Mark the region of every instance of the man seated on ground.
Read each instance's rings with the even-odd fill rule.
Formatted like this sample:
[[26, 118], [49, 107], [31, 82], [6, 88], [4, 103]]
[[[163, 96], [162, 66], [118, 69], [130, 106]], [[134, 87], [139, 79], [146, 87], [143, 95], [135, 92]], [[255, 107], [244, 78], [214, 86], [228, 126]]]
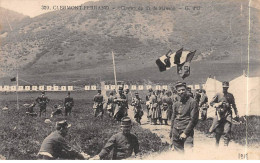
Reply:
[[51, 117], [58, 115], [63, 115], [62, 110], [62, 106], [60, 105], [56, 106], [58, 105], [54, 105], [54, 109], [55, 109], [57, 110], [51, 113]]
[[27, 107], [26, 110], [27, 108], [26, 114], [32, 116], [37, 116], [37, 114], [34, 110], [34, 108], [36, 105], [36, 104], [34, 101], [33, 103], [28, 105], [29, 106], [23, 105]]
[[105, 146], [98, 155], [95, 156], [91, 159], [94, 160], [106, 159], [106, 155], [107, 157], [112, 150], [114, 151], [112, 160], [119, 160], [126, 159], [132, 156], [133, 152], [134, 152], [136, 156], [139, 155], [139, 145], [138, 140], [136, 136], [130, 133], [132, 127], [132, 123], [130, 118], [128, 117], [124, 117], [121, 121], [121, 128], [122, 132], [120, 132], [112, 136], [108, 141]]
[[68, 124], [66, 120], [64, 120], [56, 123], [56, 131], [53, 132], [43, 140], [43, 142], [40, 148], [40, 150], [38, 154], [39, 159], [47, 160], [66, 159], [79, 159], [81, 160], [88, 159], [91, 157], [83, 152], [81, 152], [81, 153], [72, 148], [65, 140], [65, 137], [68, 133], [69, 129], [71, 126], [72, 125]]

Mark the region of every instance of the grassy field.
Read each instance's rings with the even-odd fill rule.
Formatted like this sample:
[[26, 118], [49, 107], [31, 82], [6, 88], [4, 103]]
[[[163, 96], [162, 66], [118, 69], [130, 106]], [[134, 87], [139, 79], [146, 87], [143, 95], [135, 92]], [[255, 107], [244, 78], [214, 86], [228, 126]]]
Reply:
[[[0, 154], [10, 160], [16, 159], [23, 160], [29, 160], [36, 159], [41, 143], [45, 137], [55, 130], [55, 122], [59, 120], [66, 119], [72, 124], [67, 140], [78, 150], [81, 150], [93, 156], [99, 153], [109, 138], [114, 134], [120, 131], [119, 125], [105, 114], [103, 120], [95, 119], [92, 110], [92, 98], [96, 92], [93, 91], [88, 93], [82, 92], [72, 92], [71, 96], [75, 99], [75, 104], [72, 116], [66, 118], [62, 116], [49, 119], [53, 122], [49, 124], [44, 123], [45, 117], [31, 117], [25, 115], [25, 108], [23, 108], [22, 104], [30, 102], [37, 97], [40, 93], [19, 93], [19, 103], [20, 109], [16, 110], [16, 97], [14, 93], [5, 95], [1, 93], [1, 99], [0, 104], [1, 108], [7, 103], [9, 107], [9, 111], [0, 111], [0, 131], [1, 129], [0, 138]], [[167, 145], [162, 143], [159, 137], [147, 130], [143, 129], [135, 123], [132, 130], [132, 133], [136, 134], [139, 140], [141, 152], [145, 154], [157, 151], [162, 151], [169, 148]], [[47, 118], [49, 118], [52, 110], [51, 107], [55, 104], [61, 103], [62, 99], [66, 96], [66, 92], [47, 92], [46, 94], [51, 100], [47, 109]], [[38, 111], [37, 107], [34, 111]], [[110, 159], [110, 155], [109, 157], [106, 159]]]

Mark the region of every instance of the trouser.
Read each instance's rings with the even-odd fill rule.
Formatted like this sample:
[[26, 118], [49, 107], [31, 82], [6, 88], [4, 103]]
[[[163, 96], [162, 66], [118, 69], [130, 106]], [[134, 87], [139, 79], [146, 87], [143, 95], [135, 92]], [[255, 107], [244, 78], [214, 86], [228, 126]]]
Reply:
[[161, 119], [162, 123], [164, 120], [165, 125], [168, 125], [168, 119]]
[[188, 134], [186, 139], [180, 139], [180, 136], [183, 132], [183, 130], [175, 129], [177, 128], [173, 127], [172, 132], [172, 145], [173, 145], [175, 150], [179, 152], [184, 152], [184, 145], [186, 149], [187, 148], [193, 148], [193, 140], [194, 133], [193, 129], [189, 135]]
[[231, 138], [231, 129], [232, 123], [228, 121], [225, 119], [223, 120], [221, 120], [219, 124], [216, 128], [215, 130], [216, 134], [215, 139], [216, 137], [216, 144], [218, 147], [220, 139], [223, 134], [224, 142], [224, 146], [228, 146], [229, 142]]
[[97, 116], [102, 118], [103, 116], [104, 111], [103, 108], [95, 108], [94, 111], [94, 116], [97, 117]]
[[46, 115], [46, 106], [40, 106], [39, 116], [41, 117], [41, 114], [44, 113], [45, 113], [45, 117]]
[[65, 107], [65, 116], [72, 114], [71, 113], [72, 107]]

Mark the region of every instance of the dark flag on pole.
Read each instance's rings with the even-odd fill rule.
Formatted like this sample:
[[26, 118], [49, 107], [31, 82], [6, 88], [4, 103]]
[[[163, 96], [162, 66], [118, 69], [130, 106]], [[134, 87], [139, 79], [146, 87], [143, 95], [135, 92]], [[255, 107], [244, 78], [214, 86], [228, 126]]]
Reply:
[[173, 53], [172, 52], [171, 50], [165, 55], [156, 60], [156, 63], [160, 71], [160, 72], [165, 71], [171, 68], [172, 67], [177, 65], [177, 74], [181, 76], [183, 79], [190, 75], [190, 63], [194, 56], [196, 51], [193, 52], [189, 51], [183, 51], [183, 48], [181, 48], [181, 49]]
[[10, 79], [12, 83], [13, 82], [16, 81], [16, 77], [14, 77]]

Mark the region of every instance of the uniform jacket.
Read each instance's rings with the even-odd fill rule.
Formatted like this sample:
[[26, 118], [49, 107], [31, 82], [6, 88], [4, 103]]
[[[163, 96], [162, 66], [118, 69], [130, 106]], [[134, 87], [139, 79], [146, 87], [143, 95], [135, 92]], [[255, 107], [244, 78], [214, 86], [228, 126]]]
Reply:
[[111, 159], [116, 160], [125, 159], [131, 156], [134, 151], [135, 154], [139, 153], [139, 145], [137, 137], [131, 133], [126, 135], [121, 132], [112, 136], [108, 141], [105, 146], [99, 154], [99, 155], [101, 159], [105, 158], [114, 148], [113, 158]]
[[171, 131], [172, 133], [172, 129], [175, 128], [179, 130], [183, 130], [183, 132], [187, 135], [188, 135], [192, 132], [198, 121], [199, 115], [198, 105], [196, 101], [188, 95], [183, 101], [177, 101], [173, 106], [173, 111], [171, 121]]
[[67, 107], [73, 107], [74, 105], [74, 99], [71, 97], [66, 97], [64, 102], [64, 106]]
[[[232, 94], [228, 92], [225, 95], [222, 91], [221, 93], [218, 93], [215, 95], [210, 103], [211, 107], [212, 106], [216, 103], [222, 102], [226, 103], [225, 105], [224, 116], [226, 119], [227, 120], [231, 122], [232, 118], [232, 106], [233, 108], [235, 113], [237, 114], [237, 110], [234, 97], [233, 94]], [[221, 105], [220, 108], [222, 107]]]
[[84, 159], [80, 153], [71, 148], [71, 146], [67, 143], [66, 142], [64, 138], [58, 131], [55, 131], [45, 138], [41, 146], [39, 153], [44, 152], [46, 152], [52, 155], [53, 159], [73, 159], [77, 158], [80, 159]]
[[36, 101], [39, 105], [41, 107], [46, 107], [47, 103], [50, 101], [47, 96], [41, 97], [43, 96], [41, 96], [37, 98]]

